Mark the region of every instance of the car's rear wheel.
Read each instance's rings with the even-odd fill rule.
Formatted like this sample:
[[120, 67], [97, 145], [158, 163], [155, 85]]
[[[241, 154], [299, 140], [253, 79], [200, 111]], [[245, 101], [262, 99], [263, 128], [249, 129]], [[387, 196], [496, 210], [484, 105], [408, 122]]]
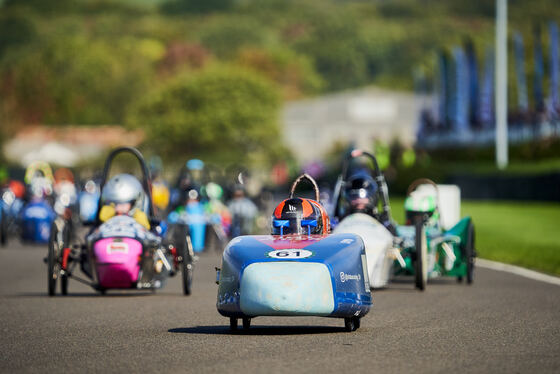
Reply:
[[467, 241], [465, 247], [465, 253], [467, 264], [467, 275], [466, 273], [467, 284], [472, 284], [474, 277], [474, 269], [475, 255], [476, 257], [475, 250], [475, 234], [474, 225], [471, 221], [468, 226]]
[[48, 253], [47, 258], [48, 272], [47, 276], [48, 288], [48, 296], [55, 296], [56, 286], [56, 282], [59, 277], [60, 273], [60, 265], [58, 260], [58, 256], [60, 252], [58, 248], [58, 227], [56, 222], [53, 222], [51, 229], [51, 233], [48, 244]]
[[190, 295], [192, 291], [192, 284], [194, 267], [193, 264], [193, 252], [192, 243], [189, 235], [188, 234], [188, 230], [182, 231], [185, 235], [186, 241], [186, 245], [183, 246], [182, 257], [182, 271], [183, 289], [184, 295]]
[[68, 293], [68, 276], [67, 274], [63, 274], [60, 276], [61, 286], [61, 294], [63, 295], [67, 295]]
[[192, 288], [193, 272], [194, 268], [193, 263], [194, 253], [188, 227], [186, 224], [176, 224], [171, 227], [169, 231], [169, 239], [171, 243], [176, 249], [177, 253], [180, 257], [179, 265], [181, 270], [183, 291], [184, 295], [190, 295]]
[[234, 331], [237, 330], [238, 324], [238, 319], [233, 317], [230, 317], [230, 330]]
[[7, 220], [5, 217], [5, 212], [3, 211], [1, 212], [0, 213], [0, 242], [1, 246], [5, 246], [7, 243]]
[[414, 220], [415, 230], [415, 250], [416, 254], [415, 265], [415, 287], [420, 290], [424, 291], [426, 286], [427, 280], [427, 244], [423, 221], [421, 216], [417, 216]]
[[[70, 243], [72, 232], [71, 220], [65, 220], [62, 231], [62, 242], [59, 242], [60, 247], [59, 248], [59, 256], [63, 254], [64, 249], [70, 247]], [[66, 269], [65, 271], [60, 273], [61, 291], [61, 295], [68, 295], [68, 283], [69, 277]]]

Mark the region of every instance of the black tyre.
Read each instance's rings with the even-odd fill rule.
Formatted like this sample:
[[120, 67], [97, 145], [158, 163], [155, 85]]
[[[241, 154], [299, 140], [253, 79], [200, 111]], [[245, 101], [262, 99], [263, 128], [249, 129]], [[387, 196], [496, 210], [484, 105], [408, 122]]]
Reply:
[[465, 247], [465, 254], [467, 265], [467, 275], [466, 273], [467, 284], [472, 284], [474, 277], [474, 264], [476, 255], [475, 250], [475, 235], [474, 224], [471, 222], [468, 227], [467, 240]]
[[70, 229], [68, 221], [62, 221], [62, 231], [60, 231], [59, 225], [57, 219], [52, 223], [48, 246], [48, 254], [47, 258], [48, 270], [48, 292], [49, 296], [54, 296], [56, 291], [56, 282], [59, 278], [61, 281], [61, 291], [63, 295], [67, 295], [68, 285], [68, 278], [67, 274], [61, 275], [61, 257], [63, 249], [67, 247], [70, 239]]
[[243, 329], [248, 330], [250, 328], [251, 322], [251, 318], [245, 317], [242, 320], [243, 325]]
[[60, 277], [61, 285], [61, 294], [63, 295], [67, 295], [68, 293], [68, 275], [64, 274], [63, 273]]
[[47, 276], [48, 288], [48, 296], [55, 296], [56, 282], [59, 276], [60, 271], [60, 267], [58, 259], [59, 252], [58, 247], [58, 227], [55, 221], [51, 227], [51, 232], [48, 245], [48, 254], [47, 258], [48, 272]]
[[234, 331], [237, 330], [238, 324], [238, 319], [233, 317], [230, 317], [230, 330]]
[[423, 221], [421, 216], [417, 216], [414, 221], [415, 229], [415, 250], [416, 254], [415, 263], [415, 287], [420, 290], [424, 291], [426, 286], [427, 280], [427, 247], [426, 238], [424, 230], [424, 226]]
[[358, 327], [356, 327], [356, 318], [354, 317], [349, 317], [344, 319], [345, 325], [345, 331], [347, 332], [351, 332], [356, 330], [359, 326], [359, 320], [358, 323]]
[[178, 256], [180, 257], [179, 264], [181, 269], [183, 290], [184, 295], [190, 295], [192, 286], [193, 272], [194, 268], [193, 261], [194, 254], [188, 228], [188, 226], [184, 224], [176, 224], [171, 227], [169, 231], [169, 239], [171, 244], [176, 248]]
[[206, 226], [205, 235], [205, 243], [204, 250], [207, 251], [212, 251], [216, 249], [217, 247], [217, 235], [214, 228], [211, 224], [207, 224]]
[[[59, 254], [62, 255], [62, 251], [70, 246], [70, 242], [72, 233], [72, 225], [71, 220], [65, 220], [64, 223], [62, 235], [62, 242], [60, 242], [61, 246], [59, 249]], [[60, 275], [61, 287], [61, 295], [68, 295], [68, 281], [69, 277], [66, 273]]]
[[1, 246], [5, 246], [7, 243], [7, 220], [5, 217], [5, 212], [1, 212], [0, 225], [0, 242]]
[[187, 233], [186, 238], [186, 244], [182, 253], [182, 277], [183, 289], [184, 295], [190, 295], [192, 291], [192, 284], [194, 267], [193, 262], [193, 252], [191, 240], [189, 235]]

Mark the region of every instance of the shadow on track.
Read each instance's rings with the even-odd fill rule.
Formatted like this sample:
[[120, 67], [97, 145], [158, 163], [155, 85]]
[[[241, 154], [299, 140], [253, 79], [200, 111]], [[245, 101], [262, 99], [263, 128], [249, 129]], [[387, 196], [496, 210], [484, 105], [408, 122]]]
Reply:
[[392, 283], [387, 286], [382, 288], [374, 288], [374, 289], [370, 291], [375, 294], [378, 293], [390, 293], [394, 292], [401, 293], [414, 293], [419, 292], [419, 291], [415, 289], [413, 285], [412, 285], [403, 283], [399, 284]]
[[58, 299], [85, 298], [94, 298], [117, 297], [139, 297], [152, 296], [155, 294], [151, 292], [119, 293], [107, 293], [103, 295], [95, 292], [88, 293], [84, 292], [72, 293], [68, 293], [68, 295], [61, 295], [57, 294], [51, 298], [47, 293], [33, 292], [26, 293], [20, 293], [13, 295], [8, 295], [7, 297], [15, 298], [32, 297], [38, 297]]
[[[392, 279], [386, 287], [373, 289], [373, 292], [381, 292], [385, 293], [398, 292], [407, 292], [414, 293], [421, 292], [414, 287], [414, 280], [410, 277], [400, 276]], [[459, 282], [457, 278], [451, 277], [439, 277], [435, 278], [430, 278], [427, 285], [428, 289], [430, 285], [441, 286], [453, 286], [466, 287], [466, 281]]]
[[215, 335], [260, 335], [264, 336], [281, 335], [299, 335], [336, 333], [345, 332], [344, 327], [332, 327], [310, 326], [256, 326], [246, 330], [240, 328], [234, 331], [230, 330], [229, 326], [224, 325], [218, 326], [212, 325], [214, 326], [202, 326], [175, 328], [169, 329], [168, 332], [173, 333], [198, 334]]

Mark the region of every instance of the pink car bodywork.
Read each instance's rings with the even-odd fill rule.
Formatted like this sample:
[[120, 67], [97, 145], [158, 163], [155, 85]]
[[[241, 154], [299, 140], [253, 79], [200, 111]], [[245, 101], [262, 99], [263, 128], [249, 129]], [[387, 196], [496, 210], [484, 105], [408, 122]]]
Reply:
[[142, 253], [142, 244], [137, 240], [130, 238], [123, 237], [121, 238], [107, 238], [98, 240], [94, 245], [94, 251], [97, 273], [99, 284], [102, 288], [131, 288], [138, 280], [140, 265], [140, 260]]

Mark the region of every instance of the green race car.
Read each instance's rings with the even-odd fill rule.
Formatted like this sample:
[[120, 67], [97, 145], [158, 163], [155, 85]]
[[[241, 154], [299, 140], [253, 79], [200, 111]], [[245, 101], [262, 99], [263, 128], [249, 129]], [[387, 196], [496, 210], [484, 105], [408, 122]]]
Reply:
[[[406, 224], [397, 227], [397, 235], [401, 240], [400, 253], [393, 268], [395, 275], [415, 275], [415, 285], [419, 290], [424, 290], [428, 279], [443, 276], [456, 277], [459, 282], [466, 278], [468, 285], [473, 282], [474, 259], [476, 255], [475, 248], [475, 236], [474, 225], [470, 216], [458, 220], [460, 203], [459, 192], [457, 186], [439, 186], [429, 179], [419, 179], [412, 183], [409, 188], [405, 202]], [[440, 196], [442, 187], [446, 190], [445, 196]], [[443, 204], [447, 205], [443, 215], [441, 209]]]

